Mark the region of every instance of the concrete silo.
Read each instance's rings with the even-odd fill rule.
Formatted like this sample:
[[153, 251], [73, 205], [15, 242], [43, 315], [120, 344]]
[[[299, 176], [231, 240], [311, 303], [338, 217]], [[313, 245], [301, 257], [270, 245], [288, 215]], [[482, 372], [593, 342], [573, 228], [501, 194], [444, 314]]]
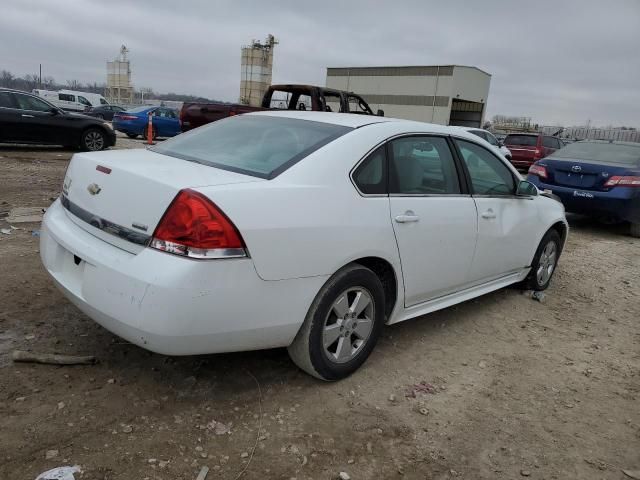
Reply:
[[263, 44], [253, 39], [249, 46], [243, 46], [241, 52], [241, 64], [240, 103], [252, 106], [260, 106], [264, 94], [271, 84], [272, 78], [273, 56], [274, 47], [278, 42], [270, 33]]

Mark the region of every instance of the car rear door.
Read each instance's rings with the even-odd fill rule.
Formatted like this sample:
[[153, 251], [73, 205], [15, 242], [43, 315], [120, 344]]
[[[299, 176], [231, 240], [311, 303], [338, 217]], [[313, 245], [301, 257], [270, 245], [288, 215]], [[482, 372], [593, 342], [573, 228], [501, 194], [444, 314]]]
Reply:
[[531, 263], [537, 245], [539, 228], [537, 205], [532, 201], [533, 197], [525, 197], [515, 196], [516, 185], [519, 180], [505, 164], [494, 153], [480, 145], [470, 141], [456, 138], [455, 143], [466, 168], [477, 211], [478, 233], [474, 257], [469, 276], [471, 283], [484, 283], [520, 271]]
[[477, 228], [477, 215], [474, 201], [465, 189], [447, 136], [412, 135], [391, 140], [388, 145], [389, 196], [391, 219], [400, 255], [405, 289], [405, 306], [409, 307], [453, 292], [462, 288], [467, 281], [475, 247]]

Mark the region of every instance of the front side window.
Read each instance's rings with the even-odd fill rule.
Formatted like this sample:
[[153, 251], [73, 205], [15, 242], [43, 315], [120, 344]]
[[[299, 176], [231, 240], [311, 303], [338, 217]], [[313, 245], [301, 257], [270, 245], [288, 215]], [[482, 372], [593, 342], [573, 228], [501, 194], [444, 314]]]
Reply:
[[100, 98], [100, 104], [103, 105], [108, 105], [108, 101], [107, 103], [106, 99], [102, 98]]
[[479, 195], [513, 195], [515, 191], [515, 180], [510, 170], [503, 162], [490, 152], [484, 148], [471, 142], [455, 139], [457, 145], [469, 172], [473, 189], [473, 193]]
[[360, 191], [364, 194], [386, 194], [386, 146], [382, 145], [373, 152], [358, 166], [353, 175], [354, 182]]
[[84, 97], [82, 96], [78, 96], [78, 102], [82, 104], [90, 107], [92, 106], [90, 102]]
[[20, 109], [25, 110], [47, 112], [51, 111], [52, 106], [45, 102], [35, 97], [19, 94], [13, 94], [18, 103]]
[[459, 179], [453, 158], [447, 140], [441, 137], [419, 136], [398, 138], [390, 142], [389, 183], [389, 193], [410, 195], [414, 194], [424, 195], [461, 194]]
[[484, 131], [487, 142], [491, 144], [493, 146], [498, 146], [498, 142], [496, 138], [492, 134], [488, 132], [485, 132]]
[[0, 90], [0, 107], [7, 108], [15, 108], [13, 103], [12, 94], [9, 92], [1, 92]]
[[172, 138], [152, 149], [159, 153], [217, 168], [268, 179], [273, 178], [318, 149], [352, 130], [352, 128], [328, 123], [270, 116], [248, 115], [238, 115], [221, 120]]

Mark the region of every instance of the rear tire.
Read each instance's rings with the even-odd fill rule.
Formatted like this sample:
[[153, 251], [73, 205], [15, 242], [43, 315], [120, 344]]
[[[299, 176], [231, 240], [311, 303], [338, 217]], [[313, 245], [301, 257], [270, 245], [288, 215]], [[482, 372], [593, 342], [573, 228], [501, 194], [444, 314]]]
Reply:
[[640, 223], [631, 223], [630, 226], [630, 234], [631, 236], [636, 238], [640, 238]]
[[90, 128], [83, 132], [80, 145], [81, 149], [87, 151], [98, 151], [103, 150], [107, 147], [108, 143], [107, 138], [105, 134], [102, 130], [95, 128]]
[[384, 325], [385, 313], [385, 299], [382, 285], [378, 277], [369, 269], [357, 264], [351, 264], [338, 271], [325, 284], [315, 298], [297, 335], [288, 349], [289, 355], [296, 365], [309, 374], [325, 381], [334, 381], [347, 377], [359, 368], [366, 360], [375, 346]]
[[531, 270], [527, 277], [523, 283], [525, 288], [537, 291], [541, 291], [547, 289], [554, 274], [561, 251], [561, 240], [557, 230], [549, 230], [542, 239], [536, 252], [531, 266]]

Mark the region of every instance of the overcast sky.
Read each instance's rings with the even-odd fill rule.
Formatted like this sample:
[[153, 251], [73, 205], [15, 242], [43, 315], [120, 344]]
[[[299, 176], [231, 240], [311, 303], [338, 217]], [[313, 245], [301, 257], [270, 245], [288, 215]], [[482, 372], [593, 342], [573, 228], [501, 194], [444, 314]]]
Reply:
[[0, 10], [0, 67], [19, 75], [38, 72], [38, 64], [43, 63], [43, 76], [52, 76], [59, 82], [74, 79], [84, 82], [106, 82], [106, 61], [115, 58], [122, 43], [129, 48], [135, 87], [152, 87], [155, 91], [193, 94], [235, 102], [239, 95], [241, 45], [273, 33], [280, 42], [275, 51], [273, 82], [325, 84], [326, 66], [366, 66], [455, 64], [476, 66], [492, 74], [487, 116], [498, 114], [529, 116], [538, 122], [571, 124], [630, 125], [640, 127], [640, 0], [579, 0], [551, 1], [485, 0], [479, 1], [373, 0], [311, 1], [295, 0], [247, 1], [181, 0], [130, 1], [126, 0], [6, 0]]

